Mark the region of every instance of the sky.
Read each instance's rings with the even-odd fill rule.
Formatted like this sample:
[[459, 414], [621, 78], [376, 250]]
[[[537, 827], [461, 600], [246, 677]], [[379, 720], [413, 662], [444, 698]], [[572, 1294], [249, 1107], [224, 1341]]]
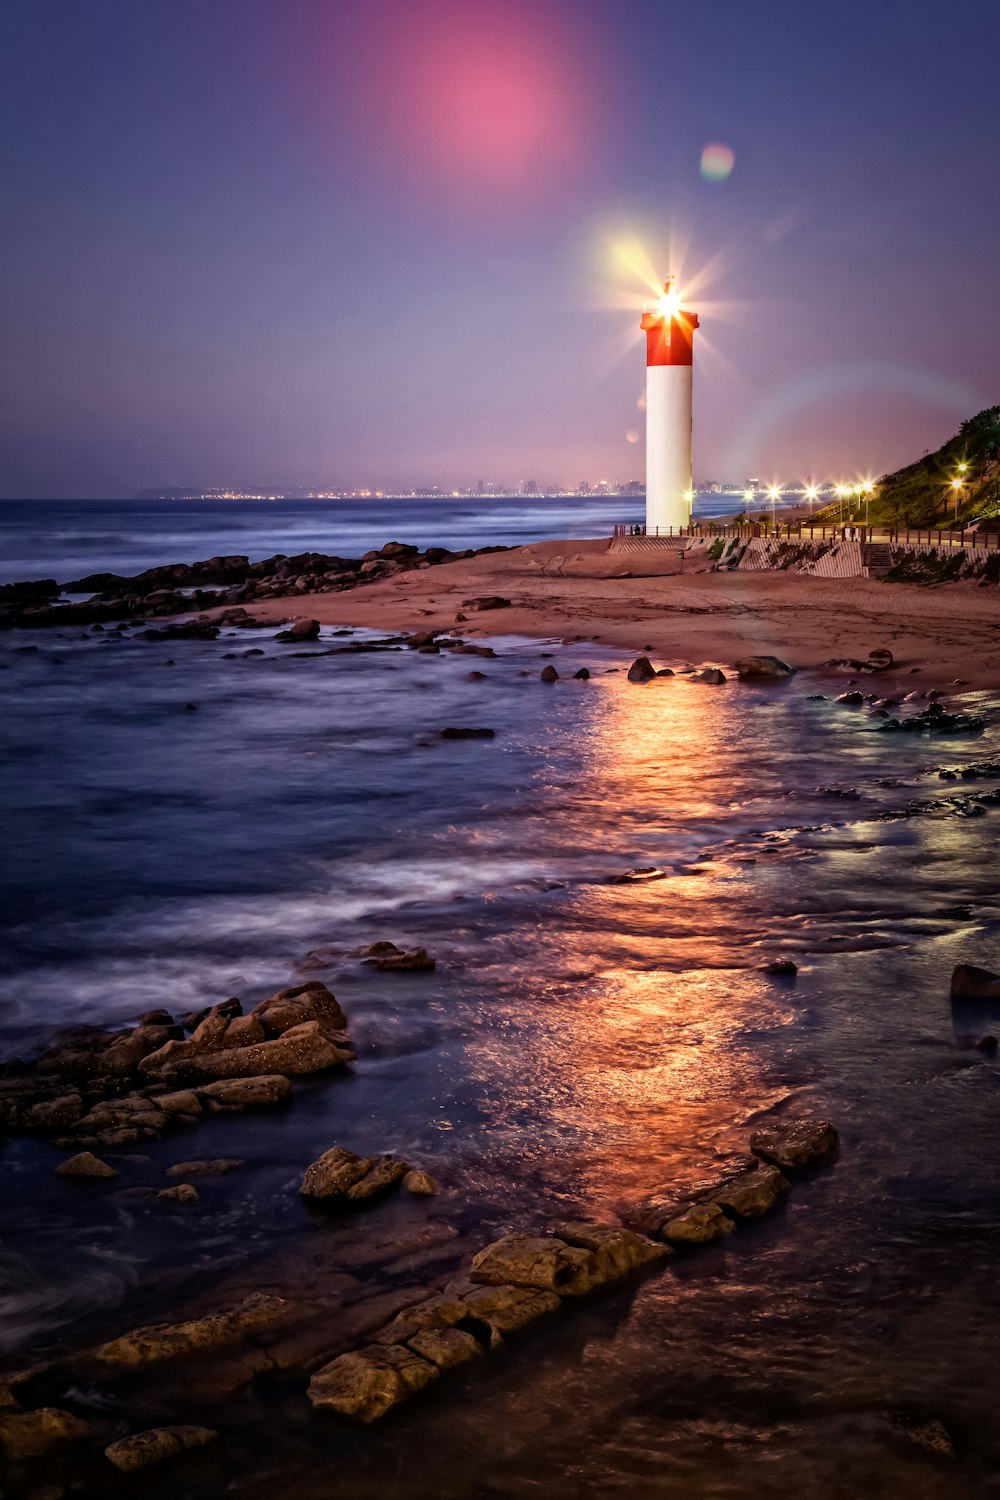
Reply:
[[695, 368], [695, 478], [786, 483], [879, 474], [940, 444], [967, 415], [1000, 401], [1000, 115], [996, 103], [1000, 8], [993, 0], [480, 0], [4, 0], [0, 20], [0, 497], [127, 496], [146, 486], [393, 487], [642, 478], [644, 358], [638, 316], [657, 279], [676, 273], [700, 319]]

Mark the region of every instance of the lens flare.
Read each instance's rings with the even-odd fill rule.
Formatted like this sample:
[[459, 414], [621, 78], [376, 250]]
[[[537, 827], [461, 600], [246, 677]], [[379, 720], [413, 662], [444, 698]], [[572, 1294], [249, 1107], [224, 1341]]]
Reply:
[[634, 429], [631, 429], [626, 432], [626, 441], [630, 444], [636, 444], [639, 440], [639, 435], [638, 431]]
[[733, 169], [735, 162], [735, 154], [731, 147], [723, 143], [715, 142], [706, 145], [701, 153], [700, 166], [700, 174], [704, 180], [717, 183], [727, 180]]

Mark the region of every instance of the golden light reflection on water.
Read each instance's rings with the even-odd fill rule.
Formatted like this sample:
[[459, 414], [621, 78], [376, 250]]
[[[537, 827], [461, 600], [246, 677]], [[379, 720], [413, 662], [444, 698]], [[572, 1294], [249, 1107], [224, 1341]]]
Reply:
[[[607, 684], [585, 727], [582, 771], [565, 813], [609, 870], [620, 864], [622, 848], [634, 847], [638, 863], [658, 864], [668, 870], [663, 878], [626, 884], [583, 883], [535, 935], [528, 988], [532, 1013], [540, 1018], [530, 1041], [530, 1068], [505, 1083], [514, 1119], [527, 1109], [545, 1121], [544, 1135], [509, 1140], [522, 1168], [537, 1169], [597, 1210], [608, 1211], [666, 1181], [678, 1184], [703, 1176], [717, 1152], [746, 1148], [746, 1115], [787, 1095], [788, 1081], [775, 1075], [751, 1040], [755, 1031], [779, 1028], [797, 1016], [787, 992], [750, 969], [749, 928], [760, 922], [749, 869], [725, 858], [694, 864], [707, 831], [739, 801], [748, 779], [732, 770], [739, 725], [716, 689], [667, 678], [641, 688], [620, 678]], [[494, 1035], [482, 1060], [483, 1075], [503, 1073], [502, 1041]], [[537, 976], [586, 976], [567, 984]]]

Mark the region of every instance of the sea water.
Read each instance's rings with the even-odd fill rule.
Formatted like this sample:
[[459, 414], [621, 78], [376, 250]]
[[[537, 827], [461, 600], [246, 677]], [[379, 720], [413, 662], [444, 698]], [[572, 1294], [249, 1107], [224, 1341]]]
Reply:
[[[988, 764], [1000, 751], [996, 694], [962, 694], [989, 726], [971, 741], [883, 734], [865, 711], [835, 705], [805, 673], [779, 684], [708, 687], [677, 677], [630, 685], [622, 656], [596, 645], [497, 637], [497, 659], [337, 650], [376, 637], [328, 628], [303, 655], [264, 632], [225, 632], [215, 641], [158, 641], [86, 631], [7, 632], [0, 640], [4, 945], [0, 974], [2, 1053], [29, 1056], [55, 1025], [128, 1022], [155, 1005], [179, 1014], [237, 994], [249, 1005], [284, 984], [322, 977], [342, 1000], [359, 1056], [349, 1074], [301, 1084], [289, 1111], [221, 1119], [144, 1146], [123, 1179], [162, 1185], [169, 1163], [201, 1156], [244, 1157], [243, 1170], [204, 1184], [196, 1210], [177, 1214], [56, 1179], [52, 1146], [18, 1138], [5, 1145], [0, 1326], [8, 1368], [169, 1313], [178, 1287], [207, 1289], [224, 1273], [253, 1287], [277, 1258], [304, 1271], [313, 1255], [358, 1255], [359, 1236], [442, 1230], [439, 1261], [408, 1272], [415, 1285], [460, 1267], [471, 1244], [575, 1214], [607, 1219], [650, 1188], [697, 1180], [776, 1110], [828, 1116], [842, 1132], [840, 1159], [793, 1190], [785, 1208], [724, 1244], [554, 1322], [408, 1407], [373, 1435], [304, 1421], [305, 1397], [246, 1397], [238, 1454], [185, 1464], [186, 1493], [309, 1496], [789, 1496], [993, 1494], [1000, 1449], [993, 1419], [1000, 1240], [1000, 1097], [996, 1062], [973, 1043], [1000, 1026], [1000, 1008], [951, 1005], [947, 980], [958, 961], [999, 966], [995, 773], [945, 783], [938, 770]], [[312, 1215], [296, 1192], [305, 1165], [330, 1146], [400, 1153], [441, 1180], [435, 1200], [391, 1200], [345, 1225]], [[373, 974], [357, 950], [380, 939], [427, 947], [439, 961], [432, 974]], [[903, 1433], [896, 1417], [944, 1422], [958, 1456], [937, 1460]], [[794, 982], [767, 977], [756, 965], [779, 954], [799, 964]], [[493, 740], [442, 741], [449, 725], [495, 728]], [[638, 866], [656, 867], [657, 879], [616, 883]]]

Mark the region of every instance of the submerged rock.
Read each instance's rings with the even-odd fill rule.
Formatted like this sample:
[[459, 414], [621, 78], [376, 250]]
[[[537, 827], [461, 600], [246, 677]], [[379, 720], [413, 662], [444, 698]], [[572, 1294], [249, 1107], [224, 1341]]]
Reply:
[[769, 961], [759, 966], [759, 971], [767, 975], [783, 977], [794, 977], [798, 971], [797, 965], [791, 960], [786, 958]]
[[427, 1173], [421, 1170], [412, 1169], [406, 1173], [402, 1180], [402, 1186], [404, 1190], [416, 1196], [431, 1196], [437, 1193], [438, 1185], [435, 1179]]
[[127, 1473], [150, 1467], [179, 1456], [184, 1452], [205, 1446], [219, 1437], [216, 1430], [198, 1426], [181, 1425], [151, 1429], [130, 1435], [111, 1444], [105, 1450], [105, 1456], [120, 1471]]
[[291, 626], [277, 634], [275, 640], [279, 642], [299, 642], [311, 640], [318, 638], [320, 633], [320, 624], [314, 619], [298, 619]]
[[187, 1161], [175, 1164], [167, 1168], [166, 1173], [168, 1177], [182, 1179], [199, 1176], [218, 1176], [227, 1174], [245, 1165], [244, 1159], [226, 1158]]
[[731, 1216], [743, 1220], [761, 1217], [775, 1206], [789, 1191], [789, 1182], [776, 1167], [762, 1167], [740, 1173], [710, 1194], [710, 1199]]
[[158, 1201], [185, 1203], [193, 1203], [199, 1201], [200, 1196], [197, 1190], [192, 1184], [183, 1183], [173, 1187], [157, 1191], [155, 1195]]
[[373, 1164], [371, 1158], [362, 1158], [340, 1146], [335, 1146], [326, 1152], [306, 1169], [299, 1191], [304, 1196], [315, 1198], [345, 1197], [348, 1189], [361, 1179]]
[[769, 1162], [786, 1169], [804, 1167], [827, 1159], [835, 1152], [839, 1144], [839, 1134], [830, 1122], [820, 1119], [801, 1119], [783, 1123], [775, 1123], [756, 1131], [750, 1138], [751, 1151]]
[[688, 681], [709, 685], [724, 685], [727, 680], [724, 673], [720, 669], [714, 668], [703, 668], [690, 676]]
[[454, 740], [491, 739], [495, 737], [497, 731], [488, 727], [475, 727], [447, 726], [440, 731], [441, 739]]
[[406, 950], [399, 949], [395, 944], [384, 942], [372, 945], [365, 951], [364, 962], [382, 972], [408, 972], [431, 971], [436, 968], [436, 960], [422, 947]]

